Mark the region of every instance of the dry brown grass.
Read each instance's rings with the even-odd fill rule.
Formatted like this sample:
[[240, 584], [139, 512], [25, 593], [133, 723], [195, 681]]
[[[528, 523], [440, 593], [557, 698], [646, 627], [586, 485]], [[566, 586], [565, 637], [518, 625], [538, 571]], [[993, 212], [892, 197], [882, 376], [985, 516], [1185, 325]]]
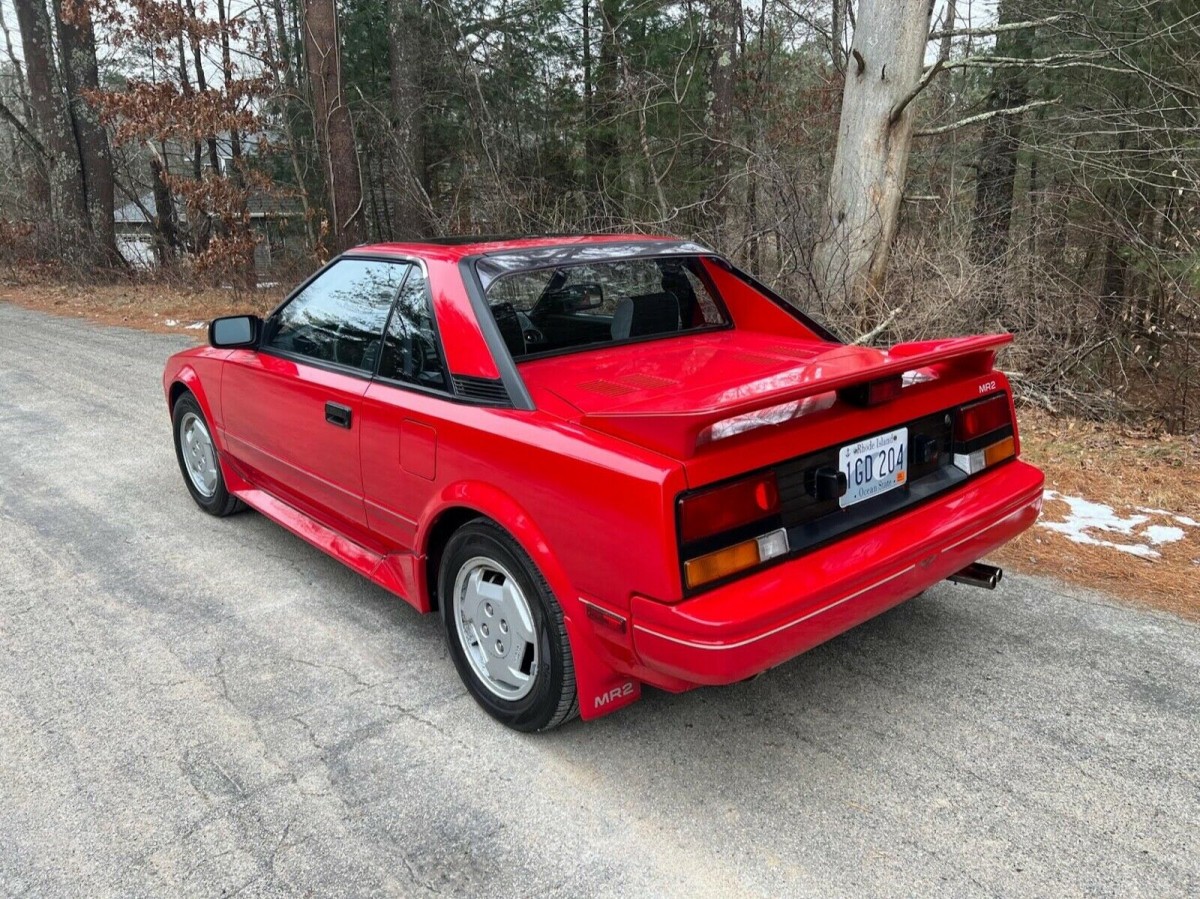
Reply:
[[[1200, 520], [1200, 439], [1052, 416], [1037, 409], [1027, 409], [1021, 413], [1023, 457], [1046, 471], [1048, 489], [1109, 505], [1120, 515], [1134, 514], [1141, 508], [1159, 509]], [[1051, 530], [1037, 526], [995, 554], [995, 560], [1014, 570], [1057, 577], [1200, 621], [1200, 528], [1184, 528], [1184, 539], [1157, 547], [1162, 556], [1146, 560], [1106, 547], [1077, 544]], [[214, 288], [192, 289], [154, 283], [125, 283], [91, 287], [28, 284], [0, 287], [0, 299], [57, 314], [82, 317], [99, 322], [205, 339], [205, 330], [188, 330], [185, 325], [224, 314], [270, 311], [282, 297], [285, 287], [245, 292]], [[1047, 500], [1043, 521], [1062, 521], [1068, 509], [1062, 500]], [[1120, 535], [1103, 534], [1104, 539], [1121, 542]]]
[[114, 284], [88, 285], [33, 283], [12, 283], [0, 287], [0, 300], [60, 315], [85, 318], [97, 322], [159, 332], [189, 335], [199, 342], [206, 339], [206, 329], [187, 329], [187, 325], [224, 315], [242, 313], [264, 314], [276, 306], [286, 291], [283, 287], [260, 290], [238, 290], [211, 287], [191, 288], [155, 282], [119, 282]]
[[[1048, 490], [1110, 505], [1118, 515], [1146, 514], [1139, 510], [1155, 509], [1200, 520], [1200, 438], [1129, 429], [1114, 425], [1059, 419], [1039, 411], [1026, 410], [1021, 413], [1023, 458], [1045, 470]], [[1012, 569], [1058, 577], [1085, 586], [1098, 588], [1142, 604], [1200, 620], [1200, 528], [1184, 527], [1182, 540], [1155, 546], [1160, 558], [1141, 558], [1109, 547], [1080, 544], [1044, 527], [1034, 527], [996, 554], [996, 559]], [[1055, 498], [1046, 502], [1042, 521], [1061, 521], [1067, 516], [1068, 504]], [[1139, 542], [1116, 534], [1095, 532], [1095, 536], [1118, 543]], [[1168, 516], [1150, 515], [1150, 523], [1175, 524]]]

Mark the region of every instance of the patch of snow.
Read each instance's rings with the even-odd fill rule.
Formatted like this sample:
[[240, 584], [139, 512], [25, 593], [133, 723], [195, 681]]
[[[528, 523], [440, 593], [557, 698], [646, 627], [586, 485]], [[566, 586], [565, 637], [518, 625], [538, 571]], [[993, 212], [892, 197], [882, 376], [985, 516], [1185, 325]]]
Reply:
[[273, 288], [279, 286], [280, 282], [276, 281], [264, 281], [262, 282], [258, 282], [255, 286], [259, 289], [266, 289]]
[[165, 319], [164, 324], [169, 327], [175, 327], [179, 325], [178, 321], [174, 319]]
[[205, 328], [207, 327], [208, 323], [204, 321], [196, 321], [183, 327], [194, 330]]
[[1174, 542], [1181, 540], [1184, 536], [1184, 532], [1181, 528], [1170, 526], [1151, 525], [1144, 530], [1141, 535], [1154, 544], [1160, 544]]
[[[1069, 511], [1064, 521], [1039, 521], [1038, 526], [1060, 533], [1068, 539], [1081, 544], [1107, 547], [1142, 558], [1151, 559], [1160, 558], [1160, 553], [1152, 547], [1183, 540], [1185, 533], [1183, 529], [1172, 525], [1148, 524], [1152, 516], [1165, 517], [1188, 527], [1200, 527], [1199, 523], [1189, 517], [1154, 508], [1139, 508], [1136, 515], [1120, 516], [1110, 506], [1078, 497], [1064, 495], [1049, 489], [1044, 495], [1047, 500], [1058, 500], [1068, 505]], [[1119, 535], [1139, 542], [1118, 542], [1104, 538], [1105, 534]]]

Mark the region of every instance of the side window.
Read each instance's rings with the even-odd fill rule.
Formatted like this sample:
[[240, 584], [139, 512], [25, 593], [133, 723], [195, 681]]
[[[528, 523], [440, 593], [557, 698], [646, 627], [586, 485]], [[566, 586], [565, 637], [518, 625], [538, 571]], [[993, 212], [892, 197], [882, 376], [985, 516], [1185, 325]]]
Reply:
[[373, 372], [378, 358], [385, 321], [394, 298], [411, 266], [405, 263], [358, 259], [346, 259], [336, 263], [312, 282], [279, 312], [271, 324], [265, 346], [319, 360], [352, 367], [367, 372]]
[[448, 390], [444, 366], [440, 351], [426, 278], [419, 266], [413, 266], [398, 296], [385, 334], [382, 359], [379, 373], [381, 377], [434, 389]]

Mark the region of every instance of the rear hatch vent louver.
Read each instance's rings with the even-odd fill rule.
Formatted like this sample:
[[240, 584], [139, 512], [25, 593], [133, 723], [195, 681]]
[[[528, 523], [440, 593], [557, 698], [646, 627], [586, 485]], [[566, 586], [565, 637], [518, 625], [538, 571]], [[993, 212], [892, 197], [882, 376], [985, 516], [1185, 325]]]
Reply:
[[454, 375], [453, 380], [456, 393], [462, 398], [475, 401], [498, 405], [511, 406], [511, 401], [507, 391], [501, 380], [464, 375]]

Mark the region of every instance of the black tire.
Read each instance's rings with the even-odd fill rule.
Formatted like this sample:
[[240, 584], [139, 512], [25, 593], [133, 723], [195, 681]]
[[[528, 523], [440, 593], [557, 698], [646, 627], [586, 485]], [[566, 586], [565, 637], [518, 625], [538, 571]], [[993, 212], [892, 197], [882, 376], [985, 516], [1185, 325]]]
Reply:
[[[488, 714], [508, 727], [524, 732], [546, 731], [565, 723], [577, 715], [579, 710], [574, 667], [561, 608], [541, 573], [515, 540], [494, 522], [480, 518], [468, 522], [452, 535], [442, 555], [437, 584], [439, 605], [443, 617], [450, 654], [461, 678], [471, 695]], [[455, 611], [454, 590], [459, 574], [468, 564], [481, 558], [495, 562], [512, 575], [526, 600], [537, 641], [537, 665], [528, 694], [512, 701], [499, 696], [473, 668], [467, 658], [461, 623]]]
[[[216, 466], [216, 483], [211, 496], [207, 496], [196, 487], [189, 472], [182, 443], [181, 431], [185, 418], [190, 414], [196, 416], [211, 436], [211, 427], [194, 396], [189, 392], [184, 392], [177, 400], [172, 411], [172, 422], [173, 436], [177, 459], [184, 482], [193, 499], [200, 508], [209, 514], [219, 517], [230, 515], [245, 508], [244, 504], [228, 492], [219, 463]], [[214, 444], [213, 453], [217, 453]]]

